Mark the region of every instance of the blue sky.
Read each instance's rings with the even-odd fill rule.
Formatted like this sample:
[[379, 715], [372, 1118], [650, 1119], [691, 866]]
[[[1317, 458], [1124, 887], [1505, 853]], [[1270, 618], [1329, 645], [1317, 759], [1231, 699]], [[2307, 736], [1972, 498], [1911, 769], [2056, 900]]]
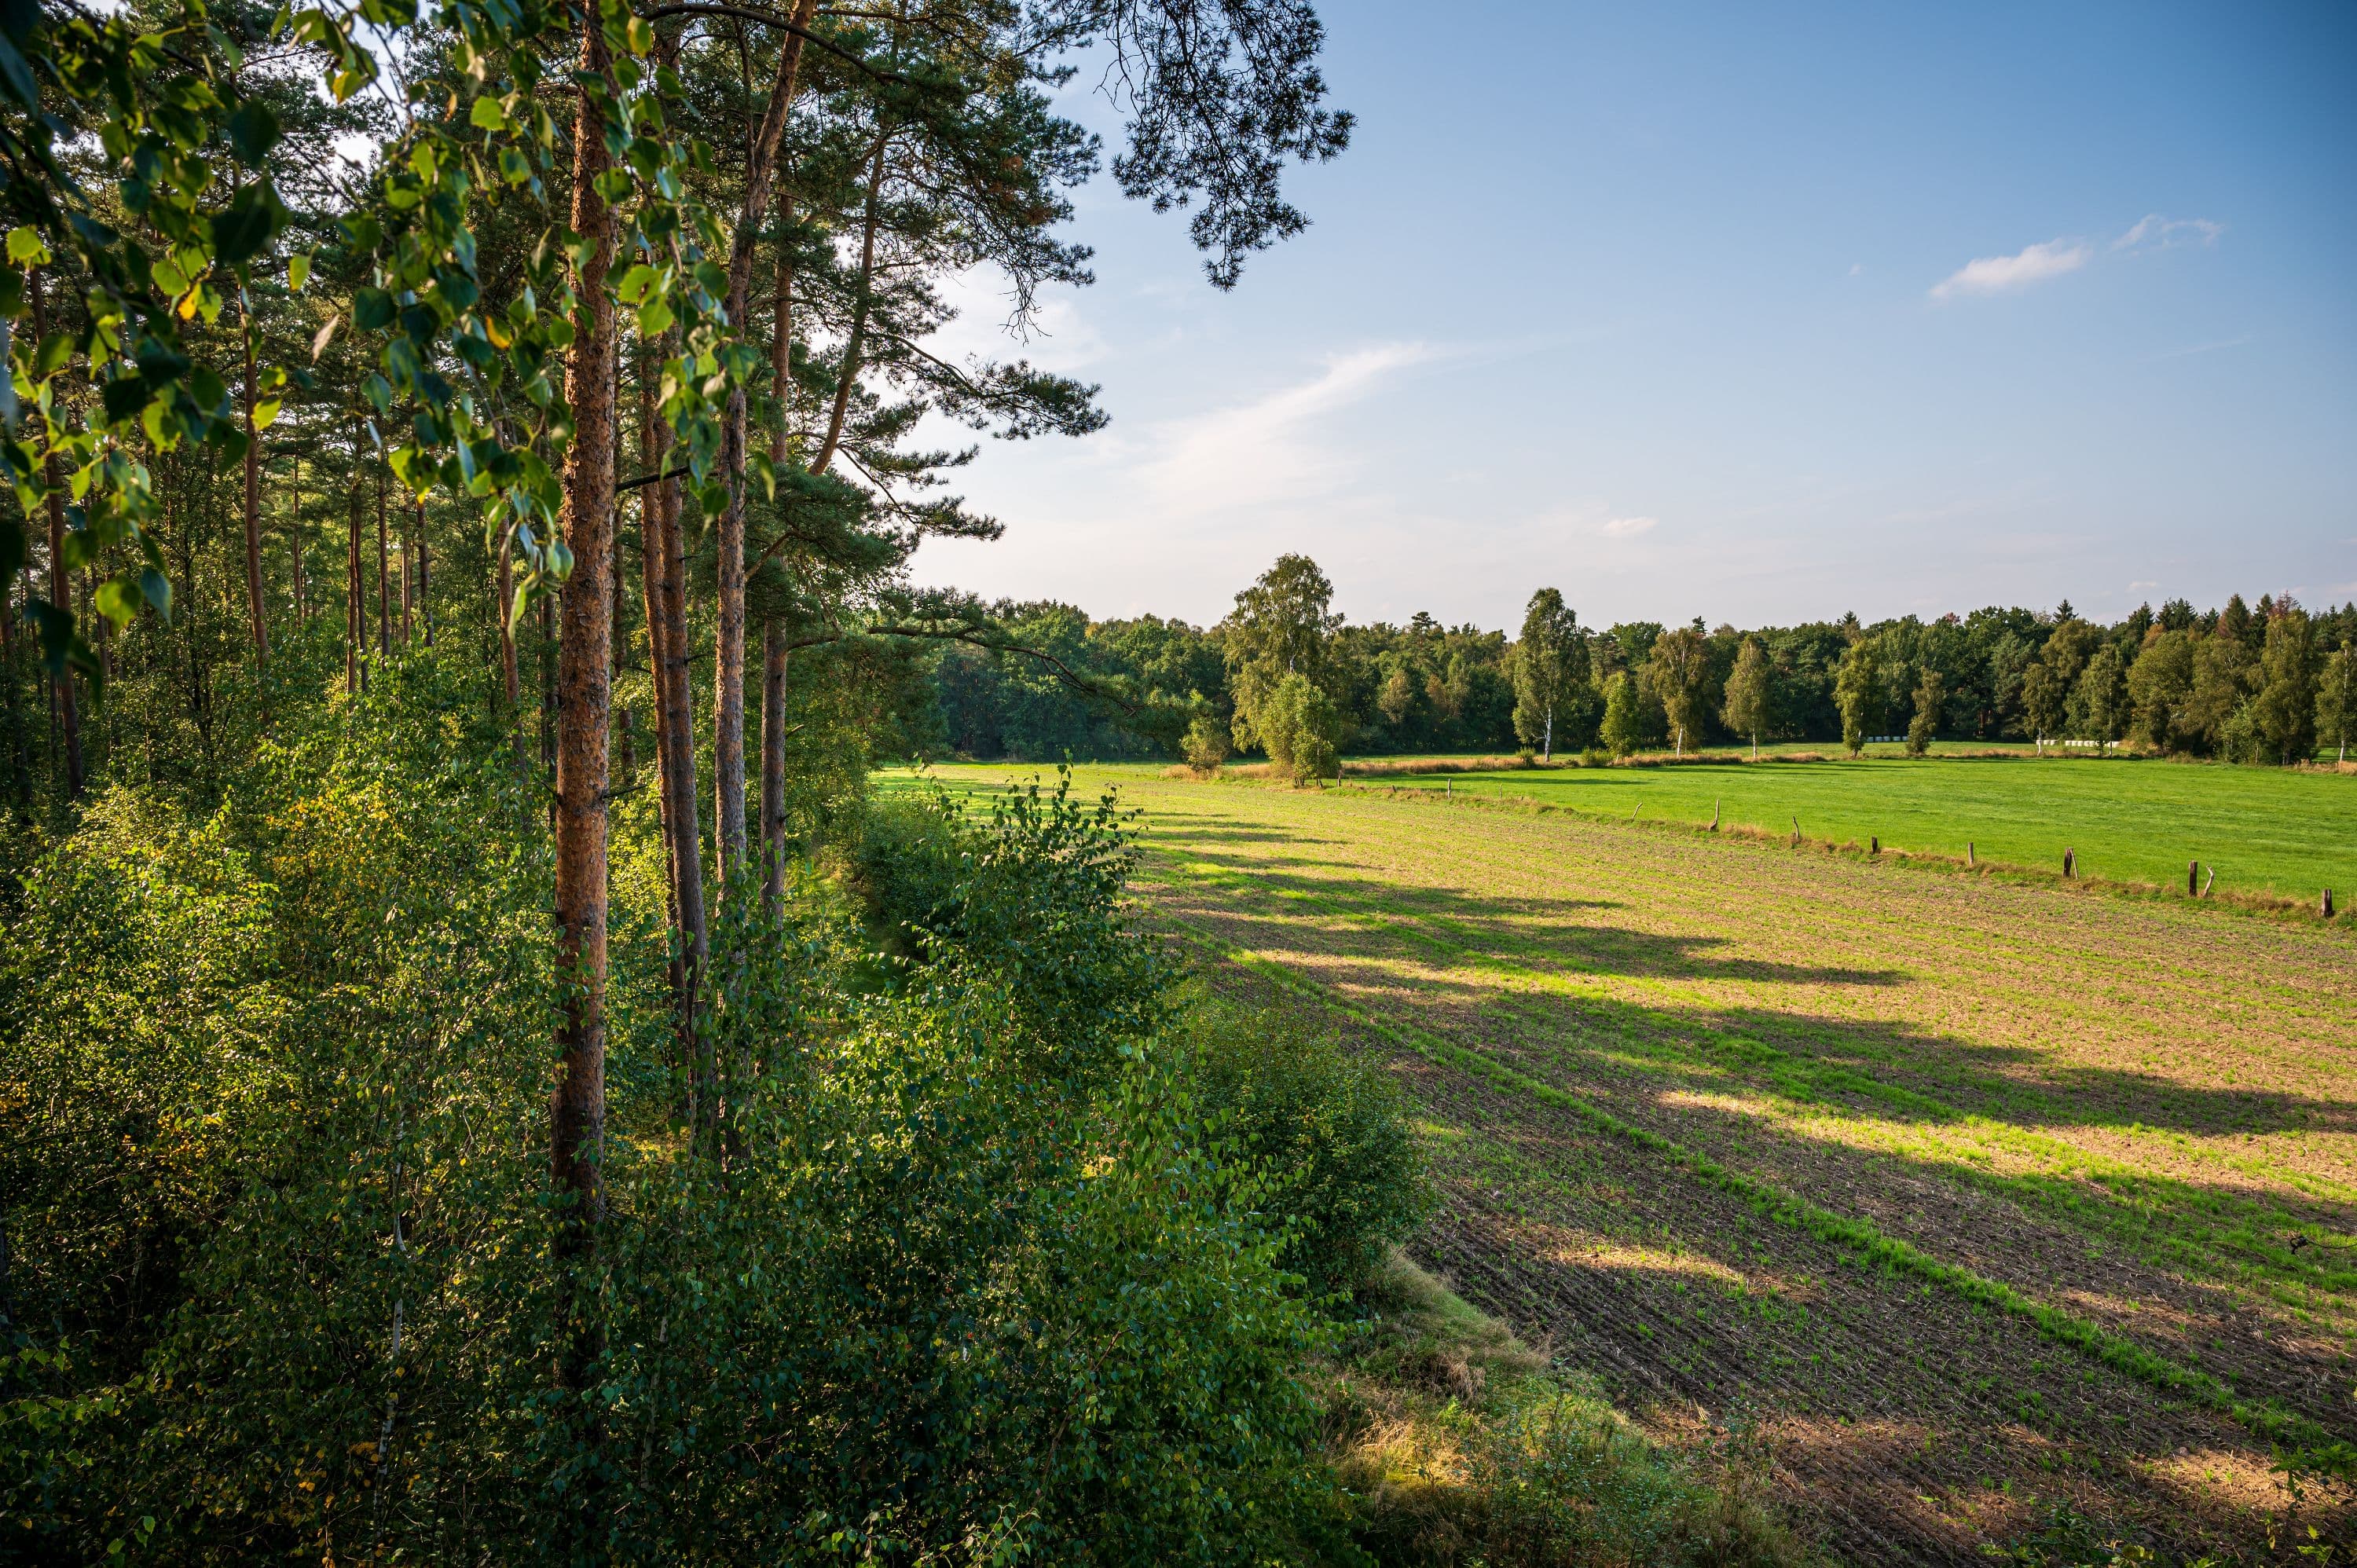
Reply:
[[[1351, 618], [1515, 624], [1533, 588], [1559, 585], [1584, 619], [1781, 621], [2057, 602], [2106, 617], [2180, 594], [2204, 605], [2288, 588], [2310, 604], [2357, 596], [2357, 7], [2148, 5], [1729, 7], [1326, 1], [1332, 101], [1360, 116], [1351, 150], [1293, 180], [1311, 230], [1255, 261], [1233, 295], [1210, 289], [1177, 218], [1156, 218], [1101, 179], [1082, 192], [1074, 234], [1098, 247], [1097, 286], [1051, 299], [1039, 338], [1015, 351], [1102, 383], [1112, 426], [1083, 440], [989, 443], [960, 488], [1007, 525], [1001, 542], [928, 543], [915, 565], [920, 582], [1077, 603], [1100, 617], [1155, 611], [1208, 623], [1281, 551], [1317, 557]], [[958, 345], [1006, 352], [993, 288], [977, 278]], [[1114, 134], [1084, 75], [1067, 111]]]

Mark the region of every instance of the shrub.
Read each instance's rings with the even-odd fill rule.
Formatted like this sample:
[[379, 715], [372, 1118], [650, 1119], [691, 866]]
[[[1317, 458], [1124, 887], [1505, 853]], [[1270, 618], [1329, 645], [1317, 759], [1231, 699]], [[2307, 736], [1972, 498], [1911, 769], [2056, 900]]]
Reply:
[[1330, 696], [1303, 675], [1296, 672], [1284, 676], [1266, 703], [1255, 725], [1263, 745], [1277, 769], [1298, 784], [1340, 777], [1340, 744], [1344, 729], [1344, 716]]
[[1232, 754], [1231, 725], [1220, 720], [1215, 714], [1206, 712], [1196, 714], [1188, 726], [1181, 743], [1181, 750], [1189, 767], [1200, 774], [1208, 776], [1224, 764]]
[[1334, 1506], [1302, 1369], [1329, 1335], [1280, 1274], [1254, 1180], [1216, 1162], [1169, 1051], [1149, 1043], [1168, 1015], [1166, 968], [1121, 913], [1127, 838], [1111, 807], [1033, 790], [978, 817], [920, 799], [872, 818], [861, 875], [909, 927], [919, 961], [877, 969], [852, 912], [816, 878], [801, 878], [783, 923], [724, 909], [704, 1019], [722, 1064], [723, 1137], [685, 1136], [665, 989], [660, 886], [643, 844], [618, 846], [602, 1219], [593, 1253], [566, 1250], [546, 1170], [554, 984], [547, 855], [503, 736], [468, 737], [479, 692], [448, 706], [389, 677], [339, 721], [265, 753], [234, 780], [232, 811], [188, 822], [167, 801], [116, 791], [68, 839], [6, 847], [0, 911], [0, 1149], [12, 1311], [0, 1343], [0, 1553], [47, 1561], [285, 1562], [340, 1557], [495, 1562], [1084, 1561], [1108, 1563], [1300, 1561]]
[[1276, 1011], [1248, 1013], [1207, 1002], [1190, 1014], [1184, 1034], [1190, 1086], [1210, 1120], [1263, 1183], [1261, 1202], [1284, 1225], [1280, 1258], [1320, 1296], [1361, 1284], [1389, 1243], [1404, 1239], [1426, 1216], [1432, 1202], [1425, 1165], [1401, 1092], [1382, 1070], [1346, 1055], [1331, 1037], [1312, 1031]]

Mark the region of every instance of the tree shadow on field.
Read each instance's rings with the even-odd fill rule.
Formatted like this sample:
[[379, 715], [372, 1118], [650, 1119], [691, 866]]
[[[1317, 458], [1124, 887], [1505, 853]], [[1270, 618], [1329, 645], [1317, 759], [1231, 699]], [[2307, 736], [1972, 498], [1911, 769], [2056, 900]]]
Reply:
[[[1308, 865], [1196, 853], [1221, 874], [1172, 885], [1169, 908], [1210, 922], [1243, 947], [1276, 957], [1372, 1012], [1409, 1019], [1668, 1138], [1913, 1240], [1935, 1257], [1964, 1263], [2262, 1391], [2357, 1436], [2339, 1338], [2357, 1325], [2357, 1206], [2260, 1181], [2222, 1161], [2204, 1165], [2170, 1144], [2121, 1146], [2121, 1133], [2184, 1133], [2210, 1139], [2267, 1132], [2357, 1133], [2357, 1084], [2346, 1097], [2179, 1083], [2156, 1074], [2061, 1061], [2033, 1047], [1970, 1039], [1897, 1020], [1867, 1020], [1766, 1005], [1643, 1001], [1548, 983], [1568, 976], [1656, 975], [1813, 987], [1893, 986], [1908, 977], [1892, 972], [1717, 959], [1717, 939], [1673, 938], [1572, 922], [1573, 900], [1488, 897], [1435, 886], [1394, 888], [1308, 873]], [[1545, 932], [1544, 963], [1530, 952], [1534, 929]], [[2167, 1172], [2138, 1163], [2146, 1148], [2167, 1163]]]
[[[1448, 929], [1456, 955], [1446, 954], [1435, 961], [1452, 961], [1452, 956], [1493, 954], [1501, 948], [1527, 946], [1539, 930], [1546, 934], [1546, 951], [1535, 956], [1553, 968], [1572, 972], [1798, 985], [1890, 986], [1904, 983], [1905, 973], [1889, 969], [1790, 964], [1742, 956], [1718, 958], [1710, 950], [1728, 944], [1723, 937], [1665, 934], [1563, 918], [1573, 912], [1625, 908], [1623, 900], [1487, 896], [1443, 886], [1405, 886], [1313, 873], [1320, 863], [1290, 857], [1239, 857], [1196, 850], [1188, 872], [1200, 878], [1200, 866], [1213, 866], [1217, 876], [1278, 901], [1325, 903], [1351, 917], [1393, 921], [1402, 918]], [[1385, 926], [1386, 931], [1410, 942], [1424, 940], [1415, 928]]]
[[1150, 832], [1157, 846], [1168, 843], [1262, 842], [1308, 845], [1332, 845], [1343, 842], [1281, 830], [1233, 825], [1225, 822], [1201, 823], [1193, 821], [1175, 822], [1168, 817], [1156, 820]]

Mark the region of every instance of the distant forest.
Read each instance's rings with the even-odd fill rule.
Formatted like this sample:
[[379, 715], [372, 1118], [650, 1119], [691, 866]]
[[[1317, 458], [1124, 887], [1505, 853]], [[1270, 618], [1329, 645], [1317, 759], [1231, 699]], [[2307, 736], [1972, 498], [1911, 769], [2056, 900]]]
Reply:
[[[1613, 683], [1629, 677], [1614, 750], [1673, 745], [1665, 657], [1682, 653], [1693, 726], [1686, 746], [1750, 741], [1727, 722], [1727, 687], [1749, 640], [1765, 654], [1760, 740], [1838, 743], [1851, 732], [1900, 736], [1923, 714], [1932, 738], [2028, 741], [2040, 737], [2140, 743], [2157, 750], [2277, 759], [2266, 730], [2271, 682], [2279, 736], [2301, 755], [2335, 739], [2316, 703], [2357, 642], [2357, 603], [2312, 613], [2282, 594], [2202, 609], [2178, 598], [2108, 624], [2082, 618], [2067, 601], [2049, 610], [1996, 606], [1925, 620], [1913, 616], [1753, 628], [1636, 621], [1573, 629], [1572, 673], [1551, 737], [1543, 737], [1517, 691], [1525, 638], [1417, 614], [1405, 623], [1348, 624], [1330, 611], [1330, 585], [1311, 562], [1291, 555], [1245, 592], [1231, 616], [1209, 628], [1156, 616], [1094, 621], [1082, 608], [1048, 600], [989, 606], [993, 647], [950, 643], [926, 659], [927, 687], [899, 707], [907, 750], [991, 759], [1146, 759], [1182, 756], [1189, 714], [1234, 720], [1240, 676], [1260, 659], [1272, 616], [1316, 645], [1314, 680], [1342, 715], [1341, 748], [1356, 755], [1513, 750], [1550, 741], [1557, 753], [1605, 744]], [[1845, 661], [1857, 689], [1845, 703]]]

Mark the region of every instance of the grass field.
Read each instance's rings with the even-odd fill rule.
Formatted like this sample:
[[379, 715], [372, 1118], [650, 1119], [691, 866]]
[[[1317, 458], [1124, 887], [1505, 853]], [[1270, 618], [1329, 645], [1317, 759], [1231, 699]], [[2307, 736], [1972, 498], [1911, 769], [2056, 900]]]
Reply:
[[1507, 793], [1594, 815], [1708, 822], [1717, 808], [1727, 823], [1788, 833], [1795, 817], [1807, 838], [1864, 843], [1876, 835], [1886, 847], [1963, 856], [1969, 842], [1981, 858], [2052, 870], [2069, 847], [2083, 875], [2182, 886], [2189, 859], [2216, 867], [2218, 890], [2313, 898], [2328, 886], [2344, 904], [2357, 892], [2357, 776], [2188, 763], [1995, 757], [1950, 761], [1871, 755], [1859, 761], [1558, 769], [1388, 778], [1369, 782], [1473, 794]]
[[[1674, 1443], [1737, 1427], [1767, 1443], [1783, 1491], [1831, 1548], [1857, 1561], [1973, 1562], [2043, 1539], [2046, 1562], [2111, 1561], [2057, 1543], [2142, 1540], [2173, 1561], [2268, 1562], [2288, 1503], [2270, 1451], [2357, 1438], [2357, 931], [2175, 901], [2123, 900], [1623, 822], [1458, 793], [1297, 790], [1082, 768], [1082, 788], [1117, 783], [1148, 824], [1141, 905], [1227, 989], [1311, 1011], [1394, 1069], [1418, 1105], [1445, 1204], [1412, 1251]], [[2140, 789], [2273, 787], [2274, 777], [2147, 765], [2031, 765], [2050, 793], [2123, 777]], [[1659, 789], [1664, 817], [1706, 769], [1501, 779], [1494, 788]], [[2010, 764], [1959, 763], [1865, 773], [1921, 780], [1924, 821], [1937, 822], [1942, 777], [2019, 774]], [[2298, 1523], [2350, 1546], [2357, 1522], [2312, 1492]], [[1807, 764], [1760, 784], [1836, 789], [1849, 769]], [[1034, 769], [952, 768], [952, 787], [985, 789]], [[2218, 837], [2266, 837], [2212, 802]]]

